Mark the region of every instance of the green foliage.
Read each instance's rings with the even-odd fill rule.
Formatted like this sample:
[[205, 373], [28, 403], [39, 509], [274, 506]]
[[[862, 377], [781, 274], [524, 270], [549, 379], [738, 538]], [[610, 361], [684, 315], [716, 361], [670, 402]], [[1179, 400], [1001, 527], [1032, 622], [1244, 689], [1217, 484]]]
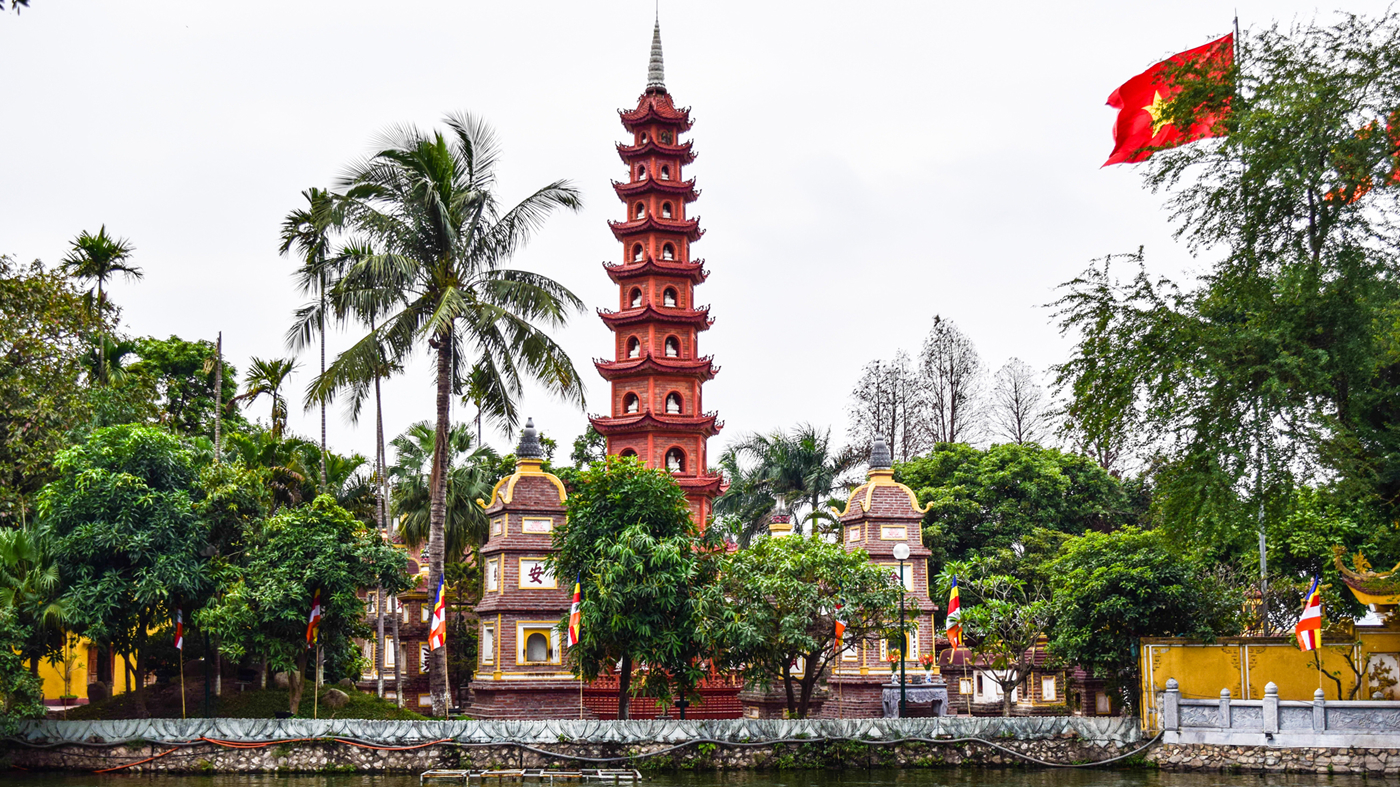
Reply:
[[1051, 606], [1048, 590], [1033, 578], [1028, 579], [1018, 574], [997, 573], [999, 560], [984, 557], [947, 565], [947, 574], [957, 575], [960, 593], [964, 587], [977, 603], [962, 608], [961, 621], [965, 638], [977, 660], [992, 668], [983, 674], [1001, 687], [1003, 694], [1003, 716], [1010, 716], [1012, 692], [1031, 676], [1031, 653], [1047, 630]]
[[[454, 424], [450, 431], [448, 442], [445, 536], [444, 553], [448, 562], [460, 561], [487, 540], [489, 522], [477, 499], [489, 500], [494, 485], [501, 476], [497, 475], [498, 456], [489, 446], [477, 445], [468, 424]], [[396, 459], [389, 469], [389, 478], [393, 481], [392, 516], [397, 522], [406, 544], [413, 549], [420, 549], [429, 537], [431, 495], [430, 480], [436, 430], [430, 421], [420, 421], [390, 442], [396, 453]]]
[[1167, 112], [1179, 123], [1231, 95], [1227, 137], [1158, 152], [1144, 165], [1147, 184], [1167, 193], [1178, 233], [1197, 252], [1215, 256], [1195, 285], [1185, 289], [1146, 274], [1140, 251], [1129, 260], [1138, 268], [1120, 280], [1111, 258], [1068, 283], [1057, 305], [1063, 331], [1080, 339], [1070, 360], [1058, 368], [1057, 388], [1067, 398], [1068, 433], [1080, 447], [1117, 445], [1109, 454], [1156, 461], [1154, 510], [1160, 521], [1182, 541], [1211, 543], [1223, 551], [1251, 548], [1261, 506], [1271, 522], [1285, 518], [1296, 487], [1329, 479], [1341, 499], [1375, 511], [1380, 522], [1400, 519], [1400, 351], [1396, 304], [1400, 302], [1400, 248], [1396, 242], [1400, 181], [1393, 177], [1400, 101], [1400, 15], [1390, 12], [1374, 20], [1347, 14], [1330, 27], [1311, 22], [1272, 27], [1239, 40], [1241, 67], [1223, 75], [1192, 74], [1193, 85], [1171, 102]]
[[263, 395], [267, 394], [271, 402], [269, 425], [273, 438], [280, 438], [285, 429], [288, 413], [286, 400], [280, 391], [287, 379], [297, 368], [294, 359], [277, 359], [267, 360], [255, 357], [251, 361], [244, 383], [246, 391], [229, 400], [228, 404], [244, 400], [250, 405]]
[[59, 273], [45, 270], [37, 261], [25, 267], [0, 254], [0, 525], [19, 526], [31, 517], [31, 496], [53, 477], [52, 460], [66, 446], [68, 433], [86, 418], [88, 404], [83, 395], [84, 354], [92, 335], [103, 327], [70, 281]]
[[8, 737], [18, 733], [18, 721], [44, 718], [46, 711], [43, 701], [42, 686], [38, 678], [26, 671], [19, 649], [32, 637], [18, 621], [12, 608], [0, 606], [0, 736]]
[[[718, 582], [701, 590], [704, 631], [724, 652], [726, 664], [741, 671], [747, 680], [767, 688], [780, 679], [787, 695], [790, 716], [806, 719], [812, 694], [817, 682], [836, 655], [834, 639], [837, 604], [846, 623], [845, 646], [897, 636], [897, 618], [902, 589], [891, 580], [888, 568], [872, 564], [864, 550], [848, 552], [838, 543], [795, 535], [782, 537], [761, 537], [749, 548], [726, 555], [721, 562]], [[912, 603], [906, 609], [911, 628], [920, 611]], [[795, 678], [790, 668], [800, 660], [805, 669]]]
[[[218, 354], [214, 343], [206, 340], [190, 342], [173, 335], [164, 341], [150, 337], [136, 340], [137, 353], [142, 359], [129, 370], [148, 378], [155, 391], [158, 421], [179, 434], [212, 436], [216, 401], [214, 364]], [[237, 393], [236, 370], [231, 364], [224, 363], [222, 377], [223, 429], [225, 436], [247, 428], [247, 422], [229, 404]]]
[[1203, 563], [1173, 548], [1164, 532], [1127, 527], [1112, 533], [1089, 533], [1067, 541], [1059, 557], [1048, 566], [1053, 588], [1053, 617], [1048, 629], [1051, 652], [1068, 663], [1078, 665], [1135, 704], [1139, 677], [1137, 649], [1141, 637], [1178, 636], [1212, 640], [1218, 635], [1237, 634], [1243, 598], [1228, 583], [1219, 581]]
[[933, 552], [930, 575], [938, 573], [945, 560], [964, 560], [1023, 542], [1037, 527], [1075, 535], [1090, 529], [1105, 530], [1135, 522], [1141, 514], [1137, 501], [1122, 484], [1089, 458], [1031, 444], [1003, 444], [980, 450], [964, 444], [942, 443], [927, 455], [896, 465], [896, 477], [916, 491], [921, 504], [933, 503], [923, 522], [925, 542]]
[[284, 509], [265, 523], [263, 538], [250, 549], [242, 577], [232, 583], [220, 597], [194, 615], [197, 623], [219, 637], [222, 650], [236, 660], [248, 654], [265, 655], [274, 669], [290, 671], [299, 683], [293, 687], [291, 706], [295, 713], [300, 696], [300, 680], [307, 661], [306, 631], [308, 613], [315, 590], [321, 590], [322, 616], [320, 635], [331, 674], [348, 671], [356, 653], [350, 638], [371, 633], [364, 621], [364, 604], [356, 595], [360, 588], [382, 586], [387, 594], [407, 589], [406, 558], [324, 494], [305, 506]]
[[10, 644], [31, 664], [31, 669], [37, 671], [39, 660], [62, 650], [66, 635], [62, 626], [68, 616], [67, 609], [61, 597], [63, 589], [59, 569], [45, 544], [30, 527], [0, 530], [0, 608], [9, 610], [14, 621], [16, 630], [27, 634], [23, 642]]
[[157, 428], [127, 425], [96, 430], [84, 442], [61, 453], [55, 463], [59, 476], [39, 495], [39, 535], [47, 544], [68, 586], [64, 598], [78, 632], [91, 639], [136, 655], [137, 681], [145, 680], [145, 657], [151, 630], [172, 618], [177, 604], [200, 597], [211, 585], [206, 563], [198, 554], [206, 543], [208, 528], [194, 513], [192, 490], [195, 477], [190, 450], [175, 436]]
[[668, 473], [646, 468], [637, 457], [610, 457], [580, 473], [577, 487], [567, 500], [567, 524], [554, 530], [551, 570], [563, 582], [577, 576], [583, 587], [581, 641], [568, 652], [573, 671], [588, 680], [607, 673], [621, 660], [620, 712], [625, 718], [634, 663], [646, 666], [640, 690], [650, 696], [664, 697], [690, 692], [699, 680], [703, 644], [698, 635], [697, 592], [714, 578], [714, 543], [701, 536], [693, 525], [684, 493]]
[[797, 516], [797, 526], [808, 524], [818, 530], [835, 528], [835, 520], [826, 510], [840, 502], [830, 498], [843, 484], [845, 477], [862, 463], [864, 455], [851, 449], [837, 451], [831, 443], [829, 430], [802, 423], [790, 432], [777, 430], [770, 434], [750, 434], [723, 454], [720, 467], [731, 480], [731, 488], [715, 502], [715, 512], [730, 522], [739, 543], [744, 546], [766, 531], [770, 515], [778, 505]]

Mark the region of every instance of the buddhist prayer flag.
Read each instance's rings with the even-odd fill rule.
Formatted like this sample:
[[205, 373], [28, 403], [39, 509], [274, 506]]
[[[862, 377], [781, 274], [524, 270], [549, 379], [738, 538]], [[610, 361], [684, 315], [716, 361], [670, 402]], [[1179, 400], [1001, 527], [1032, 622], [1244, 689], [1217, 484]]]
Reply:
[[946, 633], [950, 646], [955, 649], [962, 646], [962, 630], [960, 622], [960, 604], [959, 593], [956, 576], [953, 576], [951, 585], [946, 622]]
[[182, 611], [178, 608], [176, 611], [175, 626], [174, 645], [177, 650], [183, 650], [183, 626]]
[[445, 576], [440, 576], [432, 614], [429, 644], [429, 650], [435, 650], [445, 646], [446, 633], [444, 589], [445, 585]]
[[317, 642], [319, 627], [322, 618], [321, 595], [319, 588], [314, 591], [311, 610], [309, 615], [306, 636], [307, 647], [310, 647]]
[[581, 613], [580, 609], [581, 597], [581, 578], [575, 585], [569, 617], [567, 636], [567, 647], [575, 647], [580, 640], [581, 630]]
[[1140, 162], [1152, 156], [1152, 148], [1172, 147], [1209, 137], [1223, 135], [1224, 131], [1218, 128], [1224, 117], [1213, 113], [1202, 114], [1187, 130], [1180, 129], [1165, 115], [1167, 105], [1184, 87], [1173, 82], [1172, 71], [1184, 65], [1195, 63], [1207, 67], [1212, 76], [1222, 75], [1233, 63], [1234, 35], [1230, 34], [1207, 44], [1178, 54], [1157, 64], [1126, 82], [1110, 95], [1106, 104], [1120, 111], [1114, 125], [1114, 150], [1104, 165]]
[[1318, 578], [1314, 578], [1308, 594], [1305, 600], [1303, 613], [1295, 628], [1295, 633], [1300, 649], [1304, 651], [1316, 650], [1321, 644], [1322, 604]]
[[838, 654], [842, 649], [846, 624], [844, 610], [845, 604], [844, 599], [838, 599], [835, 606], [835, 638], [834, 649]]

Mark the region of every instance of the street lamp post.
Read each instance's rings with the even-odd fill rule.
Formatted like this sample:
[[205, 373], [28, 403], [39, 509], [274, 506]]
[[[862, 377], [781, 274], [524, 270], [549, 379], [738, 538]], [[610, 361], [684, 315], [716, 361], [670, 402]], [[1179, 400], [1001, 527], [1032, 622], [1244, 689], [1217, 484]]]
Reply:
[[900, 631], [902, 638], [900, 651], [900, 701], [899, 718], [905, 718], [907, 714], [907, 695], [905, 665], [908, 655], [906, 651], [909, 639], [905, 630], [905, 600], [904, 561], [909, 558], [910, 550], [907, 543], [902, 542], [895, 545], [893, 552], [894, 557], [899, 561], [900, 594]]

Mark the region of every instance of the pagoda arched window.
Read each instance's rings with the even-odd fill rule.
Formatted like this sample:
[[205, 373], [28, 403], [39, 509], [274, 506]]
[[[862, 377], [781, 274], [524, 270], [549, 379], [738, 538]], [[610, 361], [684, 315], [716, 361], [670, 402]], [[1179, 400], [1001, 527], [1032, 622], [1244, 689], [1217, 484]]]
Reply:
[[629, 393], [624, 398], [624, 413], [632, 414], [640, 412], [640, 401], [638, 396], [634, 393]]
[[665, 412], [668, 414], [676, 414], [678, 415], [682, 413], [682, 399], [679, 393], [673, 392], [667, 395], [665, 402]]
[[640, 220], [645, 218], [646, 212], [644, 203], [638, 202], [634, 208], [634, 220]]
[[640, 340], [636, 337], [630, 337], [627, 342], [627, 355], [628, 359], [640, 357]]
[[625, 457], [637, 457], [637, 452], [631, 448], [627, 448], [620, 452], [620, 456]]
[[673, 336], [671, 337], [667, 337], [665, 341], [665, 357], [680, 357], [680, 347], [678, 339]]
[[666, 469], [671, 472], [685, 472], [685, 453], [679, 447], [668, 450], [665, 456]]
[[646, 144], [649, 138], [647, 132], [641, 132], [638, 137], [639, 144]]
[[638, 165], [637, 170], [637, 174], [636, 179], [640, 181], [641, 180], [645, 180], [647, 176], [647, 173], [645, 165]]
[[671, 132], [667, 130], [660, 131], [659, 138], [663, 144], [671, 144], [673, 140], [673, 136]]
[[547, 635], [540, 632], [533, 632], [526, 638], [526, 661], [531, 663], [548, 662], [552, 657], [550, 645]]
[[631, 292], [629, 298], [629, 308], [638, 308], [642, 306], [643, 295], [640, 288], [634, 288]]
[[669, 307], [676, 307], [678, 304], [677, 293], [675, 289], [667, 287], [663, 294], [663, 305]]
[[670, 180], [670, 171], [669, 166], [663, 165], [660, 170], [660, 178], [663, 180]]
[[642, 244], [635, 244], [632, 248], [632, 262], [642, 262], [644, 250]]
[[662, 260], [675, 260], [675, 249], [673, 245], [669, 243], [663, 245], [662, 256]]
[[671, 202], [665, 202], [662, 206], [662, 218], [669, 219], [673, 218], [673, 210]]

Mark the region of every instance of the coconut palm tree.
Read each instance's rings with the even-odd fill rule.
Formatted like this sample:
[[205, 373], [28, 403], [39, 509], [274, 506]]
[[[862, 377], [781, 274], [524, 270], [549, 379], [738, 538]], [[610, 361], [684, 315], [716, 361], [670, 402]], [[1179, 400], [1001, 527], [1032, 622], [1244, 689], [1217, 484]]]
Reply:
[[240, 400], [246, 400], [250, 406], [258, 397], [267, 394], [271, 398], [270, 427], [273, 439], [280, 439], [285, 428], [288, 414], [286, 401], [280, 392], [281, 387], [297, 367], [293, 359], [279, 359], [265, 360], [253, 357], [244, 381], [245, 391], [229, 400], [229, 406]]
[[[430, 587], [436, 587], [443, 570], [447, 485], [441, 481], [448, 468], [451, 399], [460, 392], [468, 370], [481, 368], [496, 403], [516, 402], [527, 378], [582, 406], [583, 388], [571, 359], [544, 329], [562, 326], [583, 303], [566, 288], [546, 276], [501, 267], [558, 208], [575, 210], [581, 205], [578, 191], [562, 180], [547, 185], [506, 210], [497, 199], [495, 173], [499, 150], [492, 130], [478, 118], [464, 114], [447, 116], [445, 131], [426, 132], [413, 127], [398, 127], [383, 135], [379, 151], [351, 168], [341, 180], [346, 221], [376, 245], [375, 252], [350, 262], [330, 293], [336, 307], [383, 316], [376, 329], [341, 355], [326, 370], [333, 379], [367, 379], [366, 369], [379, 361], [381, 349], [396, 363], [419, 349], [429, 349], [436, 359], [436, 426], [429, 484], [431, 495], [428, 542]], [[446, 713], [446, 658], [441, 648], [430, 659], [430, 683], [434, 716]], [[518, 424], [518, 409], [504, 415], [510, 428]]]
[[[97, 282], [95, 289], [90, 295], [96, 317], [102, 322], [107, 301], [105, 287], [108, 280], [118, 273], [129, 279], [140, 279], [143, 275], [141, 268], [129, 264], [128, 260], [135, 249], [127, 239], [119, 239], [105, 233], [105, 223], [95, 235], [84, 230], [73, 242], [71, 251], [61, 262], [62, 268], [68, 275], [81, 280]], [[99, 345], [99, 367], [102, 371], [100, 377], [106, 378], [105, 348]]]
[[[725, 507], [744, 511], [743, 496], [769, 495], [798, 517], [797, 525], [811, 525], [814, 531], [836, 522], [827, 509], [833, 504], [832, 494], [849, 485], [843, 479], [861, 464], [863, 456], [850, 448], [838, 451], [831, 444], [829, 429], [821, 429], [809, 424], [801, 424], [790, 432], [777, 430], [769, 434], [750, 434], [729, 450], [721, 460], [731, 462], [743, 484], [735, 491], [739, 496], [732, 502], [725, 502]], [[722, 496], [716, 503], [716, 510], [720, 511]]]

